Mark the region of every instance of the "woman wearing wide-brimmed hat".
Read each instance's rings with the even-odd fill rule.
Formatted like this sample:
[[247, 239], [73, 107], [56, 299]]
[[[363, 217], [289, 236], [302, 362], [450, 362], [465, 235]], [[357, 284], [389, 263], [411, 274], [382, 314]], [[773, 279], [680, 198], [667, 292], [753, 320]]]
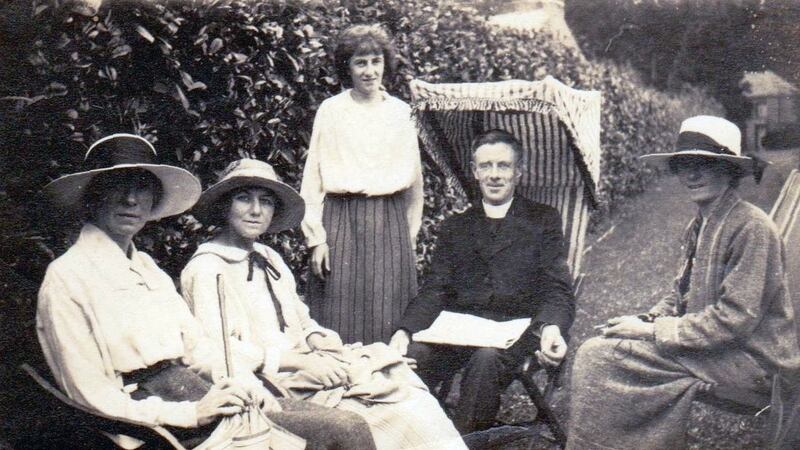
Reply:
[[[136, 249], [131, 240], [148, 222], [183, 212], [193, 205], [201, 193], [200, 183], [192, 174], [181, 168], [158, 164], [154, 147], [142, 137], [129, 134], [115, 134], [99, 140], [88, 149], [82, 171], [61, 177], [48, 184], [44, 190], [55, 203], [69, 211], [85, 215], [85, 222], [76, 243], [63, 255], [50, 264], [39, 292], [37, 316], [37, 332], [48, 364], [59, 386], [72, 399], [102, 413], [150, 424], [192, 428], [212, 423], [218, 416], [236, 414], [248, 403], [251, 393], [230, 380], [213, 385], [197, 374], [211, 371], [215, 363], [206, 357], [213, 342], [207, 339], [178, 294], [170, 277], [162, 271], [148, 255]], [[168, 400], [151, 392], [160, 383], [171, 384], [171, 380], [185, 391], [185, 398]]]
[[[298, 298], [294, 276], [277, 251], [257, 241], [262, 235], [279, 232], [299, 225], [305, 208], [303, 199], [289, 186], [281, 182], [269, 164], [254, 159], [244, 159], [231, 163], [217, 182], [203, 193], [194, 211], [197, 217], [207, 225], [219, 225], [219, 231], [214, 238], [199, 247], [181, 275], [182, 293], [210, 336], [220, 335], [221, 317], [216, 289], [216, 278], [222, 276], [232, 352], [256, 363], [258, 375], [269, 379], [288, 397], [335, 407], [337, 411], [359, 414], [359, 423], [368, 423], [377, 448], [407, 449], [462, 449], [464, 445], [453, 425], [419, 379], [405, 363], [401, 356], [382, 343], [356, 348], [344, 346], [337, 332], [322, 327], [309, 316], [309, 308]], [[347, 448], [367, 448], [364, 444]]]
[[[254, 364], [237, 354], [232, 357], [233, 378], [227, 378], [224, 357], [217, 340], [209, 338], [175, 289], [172, 279], [146, 254], [136, 249], [132, 240], [147, 222], [180, 213], [191, 207], [201, 194], [200, 182], [185, 169], [156, 163], [156, 150], [146, 139], [132, 134], [115, 134], [96, 141], [89, 149], [84, 160], [84, 170], [57, 179], [46, 186], [44, 191], [61, 207], [86, 217], [78, 241], [63, 255], [50, 264], [38, 296], [37, 331], [47, 362], [57, 383], [70, 398], [100, 413], [148, 424], [170, 426], [189, 445], [201, 443], [214, 431], [214, 442], [273, 427], [266, 418], [258, 422], [243, 416], [222, 422], [217, 419], [257, 408], [303, 437], [333, 429], [321, 414], [310, 414], [307, 407], [300, 411], [283, 402], [284, 409], [253, 374]], [[124, 446], [135, 445], [128, 437], [114, 436], [115, 442]], [[262, 439], [278, 438], [271, 432], [260, 435]], [[326, 440], [337, 444], [334, 436]], [[242, 424], [254, 427], [247, 431]]]
[[771, 376], [779, 370], [800, 368], [800, 355], [792, 305], [785, 282], [782, 243], [773, 223], [763, 211], [738, 197], [737, 189], [740, 179], [752, 173], [755, 161], [741, 154], [741, 133], [736, 125], [722, 118], [711, 116], [694, 116], [682, 123], [674, 153], [643, 155], [646, 163], [668, 168], [684, 186], [687, 198], [697, 206], [697, 215], [688, 226], [682, 241], [683, 254], [673, 290], [646, 314], [609, 319], [600, 337], [591, 338], [578, 349], [573, 368], [569, 449], [644, 449], [685, 448], [686, 428], [692, 401], [696, 393], [718, 385], [764, 393], [769, 393]]
[[323, 325], [337, 331], [346, 343], [389, 341], [406, 307], [417, 291], [416, 262], [413, 246], [422, 221], [423, 203], [423, 177], [416, 130], [409, 105], [383, 90], [383, 79], [390, 75], [396, 64], [395, 50], [390, 36], [381, 26], [360, 24], [347, 28], [338, 37], [335, 52], [336, 72], [340, 81], [349, 88], [322, 102], [316, 114], [300, 191], [308, 207], [302, 226], [311, 255], [311, 268], [306, 297], [314, 317]]

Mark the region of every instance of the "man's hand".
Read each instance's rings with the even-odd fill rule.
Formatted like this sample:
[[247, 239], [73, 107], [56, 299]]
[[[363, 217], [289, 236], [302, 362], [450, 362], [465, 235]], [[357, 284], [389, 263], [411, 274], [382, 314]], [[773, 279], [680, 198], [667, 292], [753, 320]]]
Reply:
[[330, 251], [327, 243], [321, 243], [313, 248], [311, 258], [311, 265], [313, 273], [319, 278], [324, 280], [326, 275], [325, 274], [330, 272]]
[[324, 334], [320, 332], [314, 332], [308, 336], [306, 340], [311, 350], [333, 351], [334, 352], [341, 351], [343, 348], [343, 344], [339, 335], [333, 332], [328, 332]]
[[557, 325], [547, 325], [543, 328], [540, 341], [541, 349], [535, 352], [539, 364], [543, 366], [547, 365], [557, 367], [565, 357], [568, 347]]
[[602, 330], [603, 337], [612, 337], [643, 340], [652, 340], [654, 337], [654, 324], [646, 322], [635, 316], [622, 316], [608, 320], [607, 327]]
[[399, 353], [404, 356], [408, 353], [408, 347], [411, 341], [411, 337], [409, 332], [403, 329], [399, 329], [394, 333], [389, 342], [389, 346], [395, 349]]
[[396, 331], [389, 341], [389, 346], [397, 351], [403, 358], [406, 363], [413, 369], [417, 369], [417, 363], [415, 359], [407, 357], [408, 350], [411, 340], [411, 336], [408, 331], [401, 329]]

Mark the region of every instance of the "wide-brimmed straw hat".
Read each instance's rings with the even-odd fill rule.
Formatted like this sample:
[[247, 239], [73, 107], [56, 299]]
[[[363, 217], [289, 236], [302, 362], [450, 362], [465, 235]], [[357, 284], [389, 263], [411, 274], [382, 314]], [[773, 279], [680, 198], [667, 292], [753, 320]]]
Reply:
[[649, 154], [639, 157], [643, 162], [662, 167], [666, 167], [669, 160], [676, 156], [699, 156], [728, 161], [740, 167], [746, 173], [751, 173], [754, 169], [754, 159], [741, 154], [741, 133], [739, 127], [733, 123], [720, 117], [702, 115], [692, 117], [683, 121], [681, 125], [679, 135], [674, 152]]
[[89, 147], [82, 164], [84, 170], [63, 176], [47, 184], [43, 190], [55, 203], [68, 210], [79, 210], [84, 207], [84, 195], [93, 177], [101, 173], [117, 170], [137, 168], [146, 170], [154, 174], [161, 181], [162, 193], [161, 198], [151, 211], [151, 221], [181, 213], [192, 207], [199, 197], [202, 189], [199, 180], [187, 170], [178, 167], [156, 163], [156, 151], [152, 144], [139, 135], [119, 133], [105, 137], [95, 142]]
[[245, 158], [230, 163], [220, 176], [218, 181], [202, 193], [193, 211], [196, 217], [203, 222], [207, 222], [213, 218], [214, 207], [217, 202], [224, 198], [225, 194], [239, 188], [250, 187], [261, 187], [271, 190], [276, 196], [278, 201], [273, 217], [267, 232], [274, 233], [296, 227], [302, 221], [305, 211], [305, 202], [291, 186], [282, 182], [270, 164], [259, 160]]

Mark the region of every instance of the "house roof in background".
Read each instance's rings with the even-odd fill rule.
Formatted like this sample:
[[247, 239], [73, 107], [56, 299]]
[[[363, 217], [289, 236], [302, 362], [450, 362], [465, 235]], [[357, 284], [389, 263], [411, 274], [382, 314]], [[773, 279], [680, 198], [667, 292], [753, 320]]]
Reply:
[[750, 85], [745, 92], [745, 96], [750, 97], [776, 96], [797, 94], [799, 89], [775, 73], [769, 70], [761, 72], [745, 72], [744, 76], [741, 83]]

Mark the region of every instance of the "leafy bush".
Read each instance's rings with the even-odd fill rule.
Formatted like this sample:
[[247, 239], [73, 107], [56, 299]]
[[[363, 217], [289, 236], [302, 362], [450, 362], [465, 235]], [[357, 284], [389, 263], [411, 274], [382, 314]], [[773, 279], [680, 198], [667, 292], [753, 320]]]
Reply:
[[800, 147], [800, 126], [796, 124], [792, 125], [788, 125], [782, 128], [768, 132], [761, 140], [761, 145], [765, 148], [769, 150], [788, 149], [786, 148]]

